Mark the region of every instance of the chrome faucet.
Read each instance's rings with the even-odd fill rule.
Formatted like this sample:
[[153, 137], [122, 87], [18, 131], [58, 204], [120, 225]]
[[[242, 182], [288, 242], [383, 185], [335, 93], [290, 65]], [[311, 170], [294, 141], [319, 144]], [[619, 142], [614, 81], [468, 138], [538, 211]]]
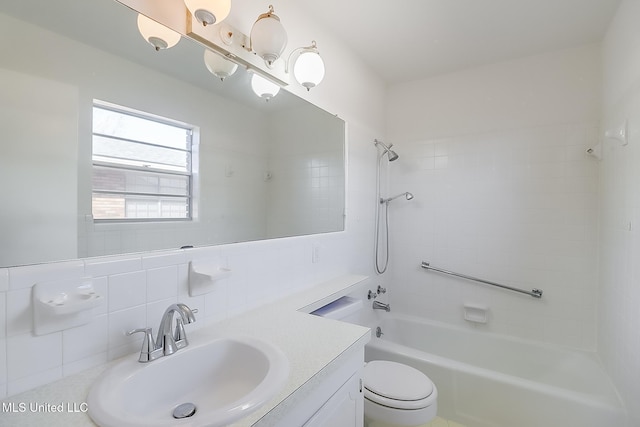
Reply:
[[[151, 328], [142, 328], [129, 331], [126, 335], [131, 335], [138, 332], [143, 332], [145, 336], [139, 358], [139, 362], [144, 363], [152, 361], [160, 357], [170, 355], [187, 346], [188, 342], [184, 328], [185, 323], [192, 323], [196, 321], [194, 313], [198, 313], [196, 309], [192, 310], [186, 305], [181, 303], [171, 304], [165, 311], [163, 315], [159, 326], [156, 340], [154, 342]], [[180, 316], [176, 321], [175, 329], [172, 330], [173, 316], [177, 312]]]
[[381, 309], [387, 311], [385, 312], [390, 312], [391, 309], [389, 304], [386, 304], [376, 300], [376, 301], [373, 302], [373, 309]]

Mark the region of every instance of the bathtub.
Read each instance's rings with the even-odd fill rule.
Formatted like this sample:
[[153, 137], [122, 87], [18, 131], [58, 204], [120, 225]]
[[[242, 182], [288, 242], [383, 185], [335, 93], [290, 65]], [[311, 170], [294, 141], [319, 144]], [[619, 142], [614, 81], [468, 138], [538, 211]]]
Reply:
[[[374, 336], [365, 349], [365, 360], [392, 360], [412, 366], [428, 375], [438, 388], [438, 415], [463, 424], [468, 427], [547, 427], [551, 426], [578, 427], [627, 426], [625, 412], [610, 380], [593, 354], [486, 333], [476, 332], [431, 322], [418, 318], [385, 312], [384, 319], [373, 327]], [[375, 337], [375, 329], [379, 326], [383, 334], [381, 338]]]

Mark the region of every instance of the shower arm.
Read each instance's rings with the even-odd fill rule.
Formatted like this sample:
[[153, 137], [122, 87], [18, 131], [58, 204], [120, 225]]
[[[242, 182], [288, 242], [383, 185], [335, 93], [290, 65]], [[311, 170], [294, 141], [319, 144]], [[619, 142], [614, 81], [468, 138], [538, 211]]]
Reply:
[[381, 197], [380, 198], [379, 200], [380, 204], [387, 204], [393, 200], [403, 196], [409, 200], [410, 200], [414, 197], [413, 196], [412, 194], [408, 192], [404, 192], [395, 196], [385, 199]]
[[385, 143], [377, 139], [374, 139], [374, 144], [376, 145], [380, 145], [385, 151], [389, 151], [393, 145], [392, 143], [387, 146]]
[[390, 162], [395, 160], [399, 157], [397, 153], [391, 149], [394, 145], [392, 143], [388, 145], [387, 145], [381, 141], [376, 139], [374, 139], [374, 144], [375, 144], [377, 148], [378, 146], [382, 147], [383, 151], [379, 158], [381, 158], [386, 154], [387, 154]]

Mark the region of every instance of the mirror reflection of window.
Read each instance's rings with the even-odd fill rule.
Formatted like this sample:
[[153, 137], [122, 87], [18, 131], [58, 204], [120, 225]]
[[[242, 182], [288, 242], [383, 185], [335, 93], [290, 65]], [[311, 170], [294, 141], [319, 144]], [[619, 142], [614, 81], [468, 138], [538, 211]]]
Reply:
[[143, 220], [190, 219], [192, 215], [192, 139], [194, 127], [168, 119], [94, 100], [93, 115], [93, 140], [92, 213], [94, 220], [121, 220], [138, 221]]

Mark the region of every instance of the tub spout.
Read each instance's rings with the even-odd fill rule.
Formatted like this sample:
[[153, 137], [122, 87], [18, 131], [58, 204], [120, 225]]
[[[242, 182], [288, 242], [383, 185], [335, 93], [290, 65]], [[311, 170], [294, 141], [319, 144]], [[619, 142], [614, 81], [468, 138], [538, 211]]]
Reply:
[[373, 309], [381, 309], [387, 311], [385, 312], [390, 312], [391, 309], [389, 304], [382, 303], [379, 301], [374, 301], [373, 304]]

